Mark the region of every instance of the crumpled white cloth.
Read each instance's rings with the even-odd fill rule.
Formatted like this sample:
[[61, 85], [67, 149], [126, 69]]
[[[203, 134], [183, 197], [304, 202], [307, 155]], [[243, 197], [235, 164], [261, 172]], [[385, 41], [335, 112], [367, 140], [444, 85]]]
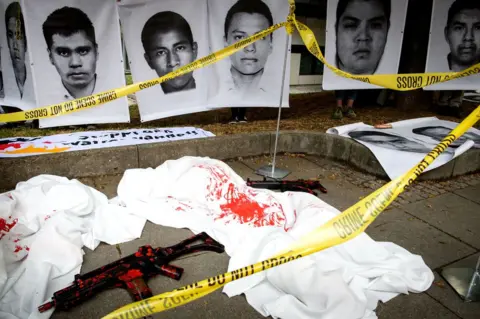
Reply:
[[[179, 228], [190, 228], [195, 234], [204, 231], [223, 244], [230, 258], [229, 271], [269, 258], [293, 241], [337, 215], [339, 211], [313, 195], [293, 192], [280, 193], [247, 187], [245, 181], [223, 162], [208, 158], [184, 157], [177, 160], [168, 161], [156, 168], [127, 170], [118, 186], [118, 197], [108, 201], [105, 195], [74, 180], [48, 175], [42, 175], [18, 184], [15, 190], [0, 196], [0, 215], [5, 221], [0, 227], [0, 293], [0, 317], [8, 319], [19, 318], [48, 318], [53, 310], [40, 315], [36, 307], [50, 299], [54, 292], [71, 284], [75, 274], [79, 273], [83, 258], [83, 246], [93, 250], [102, 241], [111, 245], [139, 238], [147, 219], [156, 224]], [[244, 293], [250, 305], [263, 315], [275, 318], [320, 318], [365, 319], [376, 318], [374, 311], [379, 300], [386, 302], [397, 295], [428, 290], [433, 280], [433, 274], [421, 258], [392, 243], [380, 243], [363, 234], [349, 242], [229, 284], [222, 290], [230, 297]]]
[[[287, 192], [283, 193], [247, 187], [245, 181], [223, 162], [211, 158], [187, 157], [176, 160], [167, 161], [155, 169], [134, 169], [126, 171], [118, 187], [118, 201], [130, 211], [138, 214], [157, 224], [180, 228], [190, 228], [195, 234], [204, 231], [223, 244], [230, 256], [229, 271], [243, 267], [271, 257], [294, 241], [328, 221], [341, 212], [311, 194]], [[226, 285], [223, 291], [230, 297], [244, 293], [250, 305], [263, 315], [275, 318], [316, 318], [369, 319], [377, 318], [374, 311], [379, 300], [386, 302], [399, 294], [418, 293], [427, 290], [433, 282], [434, 276], [421, 257], [413, 254], [393, 243], [376, 242], [364, 233], [346, 243]]]
[[0, 195], [0, 319], [25, 318], [49, 318], [54, 309], [40, 314], [36, 308], [52, 297], [53, 293], [71, 284], [75, 275], [79, 273], [83, 262], [83, 245], [93, 251], [101, 241], [111, 244], [116, 244], [140, 237], [146, 220], [130, 214], [124, 209], [116, 205], [109, 204], [106, 196], [92, 188], [84, 185], [77, 180], [70, 180], [64, 177], [48, 175], [40, 175], [24, 182], [18, 183], [15, 190]]

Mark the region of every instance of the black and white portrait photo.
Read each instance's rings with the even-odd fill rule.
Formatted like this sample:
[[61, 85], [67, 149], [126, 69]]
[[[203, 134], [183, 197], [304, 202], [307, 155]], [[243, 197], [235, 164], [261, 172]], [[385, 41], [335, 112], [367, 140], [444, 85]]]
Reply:
[[[425, 126], [421, 127], [413, 128], [412, 133], [431, 138], [437, 143], [439, 143], [451, 132], [453, 128], [449, 128], [444, 126]], [[471, 140], [475, 143], [474, 147], [480, 148], [480, 134], [473, 132], [471, 128], [470, 131], [465, 132], [465, 133], [452, 143], [448, 147], [457, 148], [469, 140]]]
[[[218, 88], [210, 91], [209, 102], [217, 107], [234, 106], [288, 107], [289, 80], [290, 68], [290, 51], [288, 47], [290, 39], [283, 27], [273, 33], [253, 43], [215, 65], [215, 73], [220, 82], [214, 82]], [[212, 51], [217, 51], [222, 49], [268, 28], [277, 23], [285, 21], [288, 14], [288, 1], [256, 0], [209, 0], [210, 38]]]
[[[207, 0], [122, 0], [118, 2], [120, 18], [132, 76], [134, 82], [141, 82], [162, 77], [209, 54], [207, 10]], [[184, 114], [207, 111], [207, 98], [209, 82], [209, 68], [203, 68], [180, 76], [152, 87], [147, 88], [135, 93], [139, 107], [141, 120], [147, 121]]]
[[[435, 117], [425, 117], [405, 120], [389, 123], [392, 128], [379, 129], [361, 122], [334, 127], [327, 130], [327, 133], [333, 134], [352, 139], [365, 146], [371, 151], [382, 166], [385, 171], [392, 180], [405, 173], [417, 164], [457, 127], [458, 123], [445, 120], [441, 120]], [[455, 141], [441, 154], [433, 161], [426, 171], [428, 171], [441, 166], [461, 155], [473, 147], [480, 148], [480, 130], [471, 127], [467, 132]]]
[[[41, 7], [36, 0], [25, 0], [26, 21], [27, 33], [32, 42], [31, 51], [34, 68], [34, 80], [37, 89], [38, 103], [42, 106], [50, 105], [84, 97], [94, 94], [125, 86], [125, 80], [119, 24], [116, 3], [111, 1], [77, 0], [60, 1], [52, 0], [43, 0]], [[99, 106], [70, 114], [40, 120], [40, 127], [129, 122], [129, 116], [127, 98], [121, 98]]]
[[379, 131], [369, 130], [356, 130], [348, 133], [349, 136], [355, 140], [370, 144], [378, 147], [397, 151], [428, 154], [433, 148], [428, 147], [423, 144], [399, 135]]
[[[480, 1], [470, 0], [434, 0], [431, 24], [430, 37], [426, 69], [426, 73], [447, 72], [460, 72], [476, 64], [480, 64]], [[470, 76], [432, 85], [425, 88], [425, 90], [477, 90], [480, 86], [480, 75], [478, 71]]]
[[[327, 9], [327, 30], [325, 58], [331, 64], [341, 70], [354, 75], [393, 74], [397, 73], [403, 39], [403, 31], [405, 22], [408, 0], [328, 0]], [[376, 86], [338, 76], [325, 66], [323, 80], [323, 86], [325, 90], [346, 89], [356, 89], [375, 88]]]
[[2, 38], [1, 53], [2, 84], [4, 99], [3, 101], [4, 109], [7, 113], [30, 109], [36, 107], [34, 86], [32, 76], [32, 70], [29, 58], [29, 51], [32, 44], [28, 41], [25, 26], [25, 16], [24, 11], [19, 1], [6, 0], [2, 0], [2, 17], [4, 22], [2, 22]]

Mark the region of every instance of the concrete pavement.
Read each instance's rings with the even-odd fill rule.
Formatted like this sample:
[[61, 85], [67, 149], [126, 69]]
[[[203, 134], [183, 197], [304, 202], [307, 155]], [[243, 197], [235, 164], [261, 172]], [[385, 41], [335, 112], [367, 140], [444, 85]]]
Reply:
[[[432, 286], [426, 293], [399, 296], [385, 304], [379, 304], [377, 308], [378, 317], [382, 319], [394, 319], [417, 318], [421, 319], [454, 318], [474, 319], [480, 316], [480, 303], [464, 303], [439, 275], [439, 270], [444, 266], [474, 263], [480, 255], [480, 174], [461, 176], [444, 182], [418, 181], [408, 192], [403, 195], [367, 229], [367, 233], [376, 241], [388, 241], [398, 244], [413, 253], [421, 255], [437, 276]], [[357, 171], [341, 163], [317, 157], [292, 154], [278, 157], [277, 165], [293, 172], [285, 179], [310, 178], [320, 178], [329, 194], [318, 194], [321, 199], [341, 210], [346, 209], [388, 181]], [[134, 252], [140, 245], [166, 246], [174, 244], [192, 234], [189, 230], [179, 230], [148, 223], [140, 239], [116, 246], [101, 245], [93, 252], [86, 250], [82, 274]], [[218, 290], [204, 298], [167, 312], [157, 314], [153, 318], [264, 318], [248, 304], [243, 296], [229, 298]], [[184, 277], [178, 282], [165, 277], [157, 277], [148, 282], [155, 295], [227, 271], [228, 255], [207, 252], [172, 263], [185, 269]], [[132, 301], [129, 294], [120, 288], [102, 293], [69, 313], [56, 312], [52, 318], [98, 318]], [[254, 170], [268, 163], [269, 158], [262, 156], [225, 161], [244, 179], [259, 179]], [[121, 174], [107, 176], [83, 178], [79, 179], [112, 197], [116, 195], [116, 187], [121, 178]]]

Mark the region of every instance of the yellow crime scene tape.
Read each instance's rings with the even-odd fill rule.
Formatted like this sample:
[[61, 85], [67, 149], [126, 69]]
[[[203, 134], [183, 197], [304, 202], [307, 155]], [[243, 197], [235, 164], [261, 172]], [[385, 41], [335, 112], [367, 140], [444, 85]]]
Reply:
[[194, 71], [195, 70], [206, 67], [219, 61], [231, 55], [258, 40], [285, 26], [288, 22], [283, 22], [274, 25], [267, 29], [247, 38], [225, 48], [195, 61], [180, 68], [162, 77], [142, 82], [138, 82], [124, 87], [103, 92], [73, 100], [52, 105], [14, 113], [0, 114], [0, 122], [14, 122], [59, 116], [92, 108], [112, 101], [170, 80], [174, 78]]
[[337, 75], [399, 91], [406, 91], [418, 89], [423, 87], [480, 73], [480, 63], [472, 66], [462, 72], [436, 73], [387, 74], [365, 75], [354, 75], [343, 71], [328, 63], [322, 54], [313, 32], [305, 25], [297, 21], [295, 17], [295, 0], [289, 0], [290, 11], [286, 22], [276, 24], [269, 28], [245, 39], [182, 67], [162, 77], [151, 80], [136, 83], [120, 88], [106, 91], [85, 97], [39, 108], [12, 113], [0, 114], [0, 122], [14, 122], [54, 117], [84, 110], [98, 106], [151, 87], [215, 63], [235, 53], [254, 42], [285, 26], [288, 35], [292, 33], [296, 28], [308, 50]]
[[426, 168], [456, 140], [461, 136], [480, 119], [480, 105], [453, 130], [420, 162], [404, 175], [393, 180], [307, 235], [297, 241], [287, 249], [273, 257], [251, 265], [206, 279], [180, 288], [170, 292], [160, 294], [141, 301], [135, 302], [120, 308], [104, 317], [104, 319], [135, 319], [172, 309], [186, 304], [202, 297], [220, 288], [229, 283], [252, 275], [287, 263], [337, 245], [347, 242], [360, 234], [404, 191], [418, 178]]
[[[360, 234], [395, 200], [397, 196], [410, 186], [435, 159], [480, 119], [480, 105], [448, 135], [417, 165], [408, 172], [385, 185], [315, 230], [272, 258], [182, 287], [170, 292], [160, 294], [144, 300], [127, 305], [103, 317], [109, 319], [134, 319], [175, 308], [193, 301], [213, 292], [229, 283], [284, 264], [351, 240]], [[11, 122], [52, 117], [84, 110], [100, 105], [156, 85], [182, 75], [207, 66], [231, 55], [284, 26], [289, 35], [296, 29], [299, 33], [308, 50], [337, 75], [399, 91], [415, 90], [430, 85], [480, 73], [480, 63], [460, 72], [414, 74], [374, 75], [353, 75], [340, 70], [326, 61], [321, 52], [313, 32], [306, 26], [295, 19], [295, 0], [289, 0], [290, 12], [286, 22], [276, 24], [261, 32], [198, 60], [162, 77], [62, 103], [21, 112], [0, 115], [0, 122]]]
[[[299, 22], [293, 17], [293, 21], [305, 45], [311, 54], [312, 54], [336, 74], [343, 77], [371, 84], [398, 91], [408, 91], [418, 89], [435, 84], [448, 81], [473, 75], [480, 73], [480, 63], [474, 65], [460, 72], [419, 73], [397, 74], [356, 75], [345, 72], [328, 63], [322, 54], [313, 32], [305, 25]], [[289, 0], [291, 6], [294, 0]]]
[[[456, 140], [475, 124], [480, 118], [480, 105], [453, 130], [420, 162], [407, 173], [388, 183], [328, 222], [302, 238], [288, 248], [275, 256], [263, 261], [182, 287], [170, 292], [160, 294], [147, 299], [129, 304], [107, 315], [103, 319], [130, 319], [139, 318], [178, 307], [203, 297], [232, 282], [287, 263], [348, 241], [363, 233], [370, 224], [404, 191], [417, 179], [428, 166]], [[320, 51], [313, 32], [306, 26], [296, 21], [294, 14], [295, 5], [294, 0], [289, 0], [290, 6], [290, 13], [286, 24], [287, 32], [291, 34], [294, 25], [299, 32], [308, 50], [337, 74], [341, 76], [374, 84], [395, 90], [411, 90], [469, 75], [473, 72], [478, 73], [480, 68], [480, 64], [458, 73], [412, 74], [357, 76], [344, 72], [327, 63]], [[436, 76], [435, 81], [429, 76]]]

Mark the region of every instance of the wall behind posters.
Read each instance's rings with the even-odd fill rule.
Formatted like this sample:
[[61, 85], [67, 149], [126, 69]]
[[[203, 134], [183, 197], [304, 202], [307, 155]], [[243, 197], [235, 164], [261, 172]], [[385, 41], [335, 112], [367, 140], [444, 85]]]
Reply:
[[[124, 38], [129, 58], [133, 81], [137, 82], [149, 80], [163, 76], [183, 66], [209, 54], [207, 11], [207, 0], [119, 0], [119, 11]], [[156, 86], [145, 89], [136, 93], [137, 100], [142, 121], [146, 121], [185, 114], [207, 111], [207, 89], [209, 84], [211, 67], [206, 67]]]
[[[291, 38], [282, 27], [266, 38], [260, 40], [229, 57], [213, 65], [215, 72], [215, 79], [209, 89], [209, 106], [222, 108], [230, 106], [239, 107], [289, 107], [289, 84], [291, 52], [290, 51]], [[213, 52], [220, 50], [226, 46], [267, 28], [273, 24], [284, 22], [288, 16], [289, 6], [287, 0], [268, 0], [253, 2], [259, 4], [254, 10], [260, 13], [250, 14], [236, 12], [237, 0], [209, 0], [209, 28], [211, 48]], [[231, 19], [227, 19], [227, 14], [231, 9], [233, 14]], [[227, 23], [227, 35], [225, 29]]]
[[[30, 58], [34, 66], [33, 77], [37, 91], [37, 101], [40, 106], [50, 105], [125, 86], [125, 81], [119, 23], [116, 1], [77, 0], [22, 0], [25, 16], [27, 34], [30, 44]], [[40, 120], [40, 128], [73, 125], [129, 122], [129, 112], [127, 98], [123, 98], [89, 109], [65, 115]], [[48, 26], [47, 31], [44, 36], [43, 27]]]
[[34, 44], [25, 32], [25, 16], [24, 11], [21, 5], [18, 1], [6, 0], [0, 0], [0, 45], [1, 65], [3, 85], [3, 96], [2, 105], [15, 107], [14, 111], [31, 109], [36, 107], [35, 89], [32, 74], [32, 67], [30, 62], [29, 53]]
[[[370, 1], [352, 0], [328, 0], [327, 9], [326, 52], [325, 57], [328, 62], [342, 70], [354, 74], [397, 74], [400, 58], [407, 10], [408, 0], [374, 0]], [[358, 81], [338, 76], [325, 66], [323, 80], [323, 89], [327, 90], [348, 89], [372, 89], [381, 87]]]
[[[480, 1], [450, 0], [434, 0], [431, 24], [430, 35], [426, 67], [426, 73], [443, 72], [456, 72], [461, 71], [475, 64], [480, 63]], [[423, 90], [476, 90], [480, 88], [480, 74], [476, 74], [467, 77], [428, 86]]]

